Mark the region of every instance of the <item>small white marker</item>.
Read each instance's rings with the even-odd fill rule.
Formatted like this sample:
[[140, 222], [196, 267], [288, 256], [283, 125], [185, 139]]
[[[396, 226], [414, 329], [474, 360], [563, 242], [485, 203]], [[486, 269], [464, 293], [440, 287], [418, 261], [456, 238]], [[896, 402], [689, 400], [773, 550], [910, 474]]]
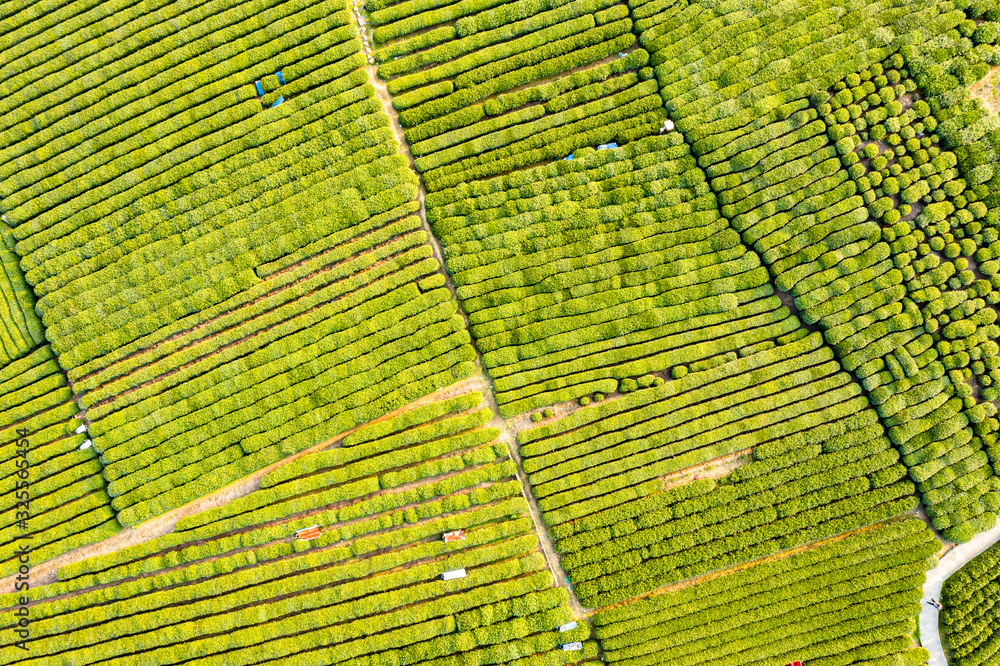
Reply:
[[92, 445], [92, 440], [88, 439], [83, 442], [79, 448], [80, 451], [85, 450], [91, 447]]

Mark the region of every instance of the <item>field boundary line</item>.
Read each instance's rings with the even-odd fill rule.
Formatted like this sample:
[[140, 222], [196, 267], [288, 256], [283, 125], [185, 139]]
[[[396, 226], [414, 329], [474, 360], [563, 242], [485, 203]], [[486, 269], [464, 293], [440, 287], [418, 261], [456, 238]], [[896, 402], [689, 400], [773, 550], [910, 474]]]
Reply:
[[[554, 584], [568, 591], [571, 610], [578, 619], [590, 622], [589, 615], [577, 598], [559, 561], [553, 542], [544, 528], [539, 506], [531, 491], [516, 446], [515, 433], [508, 423], [500, 417], [492, 383], [485, 371], [480, 352], [474, 345], [476, 371], [472, 378], [478, 385], [494, 415], [489, 424], [499, 429], [501, 433], [499, 439], [507, 445], [508, 454], [517, 467], [517, 477], [529, 510], [541, 548], [554, 579]], [[414, 157], [405, 136], [386, 84], [377, 76], [377, 64], [369, 62], [365, 67], [371, 84], [389, 120], [400, 150], [407, 159], [411, 169], [418, 181], [418, 198], [420, 206], [417, 213], [428, 236], [428, 241], [439, 264], [439, 271], [444, 277], [446, 285], [458, 305], [467, 331], [471, 331], [471, 326], [454, 284], [446, 269], [442, 246], [428, 222], [425, 200], [427, 191], [420, 173], [416, 170]], [[369, 26], [360, 22], [360, 2], [354, 0], [349, 7], [367, 56], [371, 41]]]
[[[113, 553], [133, 545], [137, 545], [172, 532], [177, 521], [185, 517], [223, 506], [260, 488], [261, 479], [276, 469], [311, 454], [333, 446], [354, 432], [369, 425], [388, 420], [411, 410], [439, 400], [443, 400], [472, 391], [482, 390], [480, 383], [473, 378], [467, 378], [435, 391], [382, 416], [345, 431], [260, 469], [217, 490], [133, 527], [123, 527], [122, 531], [108, 539], [72, 550], [32, 567], [32, 587], [58, 582], [57, 571], [61, 567], [93, 557]], [[12, 592], [15, 578], [14, 574], [0, 579], [0, 594]]]

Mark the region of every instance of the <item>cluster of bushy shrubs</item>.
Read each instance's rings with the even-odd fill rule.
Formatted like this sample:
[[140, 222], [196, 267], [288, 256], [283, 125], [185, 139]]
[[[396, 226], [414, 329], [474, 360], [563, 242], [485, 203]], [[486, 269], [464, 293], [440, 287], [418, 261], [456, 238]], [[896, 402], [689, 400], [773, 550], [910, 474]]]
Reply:
[[[867, 297], [873, 308], [870, 315], [831, 326], [825, 333], [840, 353], [849, 337], [904, 316], [920, 322], [927, 333], [857, 368], [904, 459], [937, 527], [950, 538], [961, 541], [992, 524], [998, 507], [997, 484], [985, 449], [995, 441], [998, 425], [992, 401], [996, 396], [998, 354], [995, 304], [1000, 297], [994, 290], [989, 244], [996, 236], [979, 188], [966, 186], [955, 154], [939, 145], [937, 119], [906, 68], [903, 56], [897, 53], [883, 63], [877, 63], [837, 83], [828, 94], [818, 93], [812, 98], [872, 218], [880, 222], [881, 235], [905, 290], [886, 291]], [[985, 265], [980, 271], [971, 263], [973, 255]], [[981, 389], [976, 397], [970, 379]]]

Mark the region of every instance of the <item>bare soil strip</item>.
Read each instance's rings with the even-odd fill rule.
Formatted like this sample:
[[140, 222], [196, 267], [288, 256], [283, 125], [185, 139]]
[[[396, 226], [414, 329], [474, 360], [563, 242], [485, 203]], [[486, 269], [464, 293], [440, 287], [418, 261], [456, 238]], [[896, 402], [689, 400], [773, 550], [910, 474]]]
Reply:
[[[182, 518], [225, 505], [233, 500], [247, 495], [258, 489], [262, 478], [276, 469], [310, 454], [338, 444], [343, 438], [367, 425], [387, 420], [412, 409], [441, 400], [445, 400], [475, 390], [481, 390], [481, 383], [475, 377], [452, 384], [372, 421], [344, 432], [330, 439], [291, 455], [209, 494], [131, 528], [127, 527], [117, 534], [105, 540], [67, 552], [43, 563], [33, 566], [31, 570], [31, 585], [38, 586], [57, 582], [57, 572], [60, 567], [92, 557], [119, 551], [125, 548], [145, 542], [173, 531], [175, 523]], [[14, 592], [14, 575], [0, 579], [0, 593]]]

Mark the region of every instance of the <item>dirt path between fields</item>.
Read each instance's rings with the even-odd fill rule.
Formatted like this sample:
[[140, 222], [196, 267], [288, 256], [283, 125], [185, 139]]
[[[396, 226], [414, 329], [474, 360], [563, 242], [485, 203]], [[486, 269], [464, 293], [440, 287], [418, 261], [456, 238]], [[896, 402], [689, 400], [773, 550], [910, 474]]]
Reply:
[[[258, 489], [262, 478], [277, 468], [310, 454], [335, 445], [346, 436], [364, 426], [359, 426], [290, 456], [207, 495], [134, 527], [126, 527], [119, 534], [99, 542], [73, 550], [33, 567], [31, 573], [32, 585], [39, 586], [56, 582], [58, 568], [96, 556], [112, 553], [157, 538], [173, 531], [176, 523], [183, 518], [225, 505]], [[489, 424], [499, 429], [501, 440], [507, 443], [511, 458], [517, 466], [517, 474], [540, 545], [556, 584], [569, 591], [571, 607], [577, 619], [588, 620], [586, 611], [578, 601], [560, 564], [555, 548], [544, 527], [538, 502], [531, 492], [516, 445], [516, 432], [530, 424], [526, 421], [518, 428], [501, 419], [491, 383], [483, 367], [481, 357], [477, 351], [475, 375], [437, 391], [369, 423], [387, 420], [403, 412], [431, 402], [445, 399], [474, 390], [481, 391], [495, 416]], [[366, 68], [371, 83], [389, 119], [401, 152], [407, 157], [419, 183], [419, 215], [449, 290], [459, 303], [457, 291], [445, 267], [443, 250], [428, 223], [424, 201], [426, 189], [415, 168], [414, 160], [385, 84], [377, 76], [375, 66], [370, 64]], [[13, 591], [14, 575], [0, 579], [0, 592]], [[460, 308], [468, 329], [469, 323], [464, 310]]]
[[[475, 362], [477, 371], [471, 379], [483, 394], [495, 416], [488, 424], [500, 430], [500, 440], [506, 442], [511, 458], [517, 466], [517, 474], [523, 495], [527, 503], [543, 553], [553, 575], [555, 584], [566, 589], [569, 595], [571, 609], [578, 620], [590, 622], [587, 612], [577, 598], [561, 565], [553, 542], [544, 528], [539, 505], [531, 490], [518, 450], [516, 439], [516, 429], [499, 416], [499, 411], [492, 384], [483, 366], [481, 355], [477, 348]], [[439, 270], [444, 277], [446, 286], [459, 304], [459, 310], [464, 318], [467, 330], [471, 331], [471, 325], [450, 275], [446, 270], [443, 249], [428, 222], [425, 202], [426, 190], [423, 180], [416, 169], [413, 155], [405, 136], [385, 83], [378, 77], [375, 63], [366, 67], [371, 83], [391, 124], [400, 150], [407, 158], [419, 184], [418, 196], [420, 207], [418, 214], [427, 233], [434, 255], [439, 260]], [[367, 27], [358, 25], [363, 37], [367, 32]]]
[[[345, 437], [367, 425], [390, 419], [402, 413], [429, 403], [446, 399], [475, 390], [483, 390], [481, 381], [474, 377], [452, 384], [389, 413], [287, 457], [209, 494], [133, 527], [127, 527], [117, 534], [105, 540], [70, 551], [31, 568], [31, 585], [38, 586], [57, 582], [57, 572], [60, 567], [92, 557], [118, 551], [133, 545], [140, 544], [173, 531], [175, 524], [182, 518], [225, 505], [258, 489], [262, 478], [276, 469], [310, 454], [335, 445]], [[0, 593], [13, 592], [14, 575], [0, 579]]]

